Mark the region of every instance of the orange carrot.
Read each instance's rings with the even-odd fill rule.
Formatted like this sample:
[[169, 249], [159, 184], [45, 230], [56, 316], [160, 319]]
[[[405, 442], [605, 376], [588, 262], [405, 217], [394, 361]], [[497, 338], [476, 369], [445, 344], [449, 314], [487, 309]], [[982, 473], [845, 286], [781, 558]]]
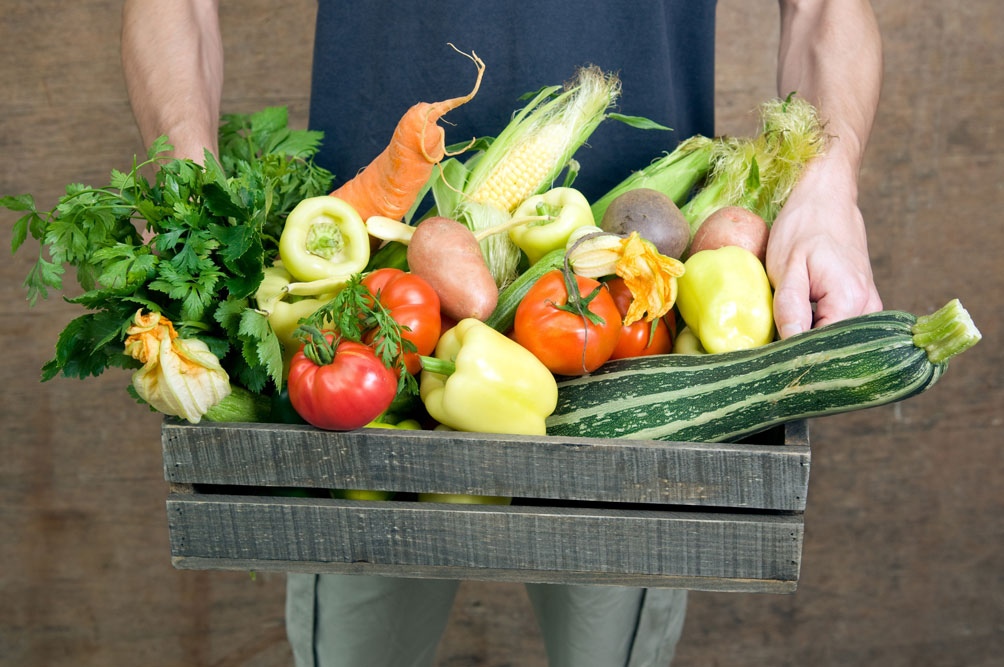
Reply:
[[468, 95], [434, 103], [418, 103], [411, 107], [400, 120], [387, 147], [368, 165], [354, 177], [331, 193], [352, 205], [364, 220], [376, 215], [399, 220], [407, 213], [432, 174], [433, 169], [446, 155], [444, 130], [436, 123], [442, 116], [472, 99], [478, 90], [485, 67], [483, 61], [473, 53], [469, 57], [473, 60], [478, 70], [477, 81]]

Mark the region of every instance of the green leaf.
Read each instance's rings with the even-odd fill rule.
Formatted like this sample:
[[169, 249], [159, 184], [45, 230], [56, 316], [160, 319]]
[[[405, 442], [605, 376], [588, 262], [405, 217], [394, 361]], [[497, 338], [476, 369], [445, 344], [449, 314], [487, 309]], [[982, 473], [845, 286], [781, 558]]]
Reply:
[[110, 178], [110, 187], [121, 190], [126, 190], [135, 187], [135, 172], [130, 172], [128, 173], [113, 169]]
[[265, 136], [285, 129], [288, 124], [288, 111], [286, 107], [282, 106], [267, 107], [250, 115], [250, 126], [253, 137], [258, 144], [262, 145]]
[[162, 135], [157, 137], [148, 149], [147, 156], [149, 160], [154, 160], [163, 154], [170, 152], [173, 148], [166, 135]]
[[13, 211], [36, 211], [35, 201], [32, 195], [28, 194], [23, 194], [19, 195], [9, 195], [0, 197], [0, 207], [6, 208]]
[[323, 133], [318, 131], [299, 130], [301, 131], [291, 131], [282, 136], [280, 141], [273, 141], [270, 152], [293, 156], [300, 158], [308, 158], [317, 152], [323, 138]]
[[119, 297], [122, 303], [122, 307], [130, 306], [133, 312], [140, 308], [153, 312], [163, 310], [162, 306], [156, 302], [144, 296], [134, 293]]
[[26, 239], [30, 229], [37, 229], [44, 223], [36, 212], [29, 212], [17, 220], [14, 225], [12, 230], [11, 247], [12, 254], [16, 252], [23, 244]]
[[193, 276], [179, 270], [169, 262], [159, 262], [158, 267], [159, 278], [149, 283], [149, 288], [155, 291], [162, 292], [172, 299], [181, 302], [181, 318], [187, 320], [202, 320], [206, 310], [216, 298], [215, 287], [223, 276], [222, 271], [208, 270]]
[[60, 334], [57, 341], [55, 357], [43, 366], [42, 381], [46, 381], [58, 375], [73, 378], [83, 378], [100, 375], [108, 366], [124, 366], [129, 362], [119, 341], [124, 340], [124, 331], [128, 326], [129, 320], [109, 311], [103, 311], [78, 317], [70, 322]]
[[141, 217], [146, 220], [152, 229], [158, 231], [164, 230], [165, 226], [165, 218], [169, 218], [173, 214], [173, 209], [161, 205], [158, 201], [143, 198], [139, 198], [135, 203], [136, 210]]
[[246, 253], [232, 270], [232, 275], [228, 276], [225, 282], [226, 289], [233, 298], [248, 298], [256, 293], [264, 277], [263, 260], [263, 251], [258, 243], [258, 253]]
[[229, 298], [221, 302], [213, 314], [213, 318], [223, 329], [229, 335], [235, 338], [239, 335], [241, 318], [243, 313], [249, 306], [248, 301], [244, 299]]
[[225, 219], [232, 218], [239, 221], [247, 217], [247, 211], [235, 200], [230, 191], [216, 183], [209, 183], [204, 186], [202, 191], [206, 208], [215, 215]]
[[249, 226], [245, 225], [228, 226], [220, 225], [213, 225], [209, 230], [213, 237], [219, 245], [221, 257], [228, 268], [233, 268], [244, 254], [248, 252], [255, 245], [256, 237], [255, 231]]
[[234, 218], [239, 221], [247, 217], [248, 213], [236, 193], [232, 191], [228, 178], [223, 168], [215, 158], [208, 158], [205, 166], [204, 183], [202, 189], [203, 203], [208, 211], [220, 218]]
[[672, 130], [672, 128], [662, 125], [650, 119], [639, 116], [631, 116], [613, 112], [607, 114], [607, 118], [624, 123], [634, 128], [648, 130]]
[[281, 343], [271, 327], [265, 314], [250, 308], [246, 308], [241, 315], [239, 334], [244, 343], [244, 357], [249, 365], [262, 367], [277, 389], [281, 389], [283, 382], [283, 360]]
[[13, 211], [28, 211], [25, 215], [21, 216], [15, 223], [12, 230], [11, 249], [12, 253], [16, 253], [26, 239], [30, 231], [35, 239], [41, 238], [45, 229], [45, 221], [38, 213], [33, 196], [28, 194], [0, 197], [0, 207]]
[[48, 261], [41, 256], [31, 268], [23, 283], [28, 291], [28, 301], [33, 307], [39, 298], [48, 299], [48, 288], [58, 291], [62, 289], [62, 277], [64, 270], [62, 265]]
[[100, 249], [94, 253], [94, 259], [104, 263], [105, 267], [103, 272], [98, 279], [98, 283], [106, 288], [115, 290], [144, 284], [155, 275], [158, 257], [150, 253], [148, 248], [144, 246], [139, 247], [121, 243], [107, 248]]

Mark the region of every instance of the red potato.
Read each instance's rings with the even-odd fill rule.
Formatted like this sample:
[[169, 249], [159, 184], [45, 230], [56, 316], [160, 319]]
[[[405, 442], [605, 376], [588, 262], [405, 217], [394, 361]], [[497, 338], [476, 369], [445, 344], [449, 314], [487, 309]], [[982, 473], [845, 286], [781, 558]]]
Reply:
[[727, 206], [713, 212], [701, 224], [690, 243], [689, 256], [703, 250], [709, 250], [731, 245], [742, 247], [756, 255], [763, 264], [765, 260], [769, 228], [763, 219], [755, 213], [739, 206]]
[[473, 233], [461, 223], [444, 217], [433, 217], [418, 223], [408, 245], [407, 260], [410, 271], [426, 280], [440, 297], [442, 314], [456, 321], [471, 317], [483, 321], [494, 311], [498, 298], [498, 288], [486, 264], [479, 244]]

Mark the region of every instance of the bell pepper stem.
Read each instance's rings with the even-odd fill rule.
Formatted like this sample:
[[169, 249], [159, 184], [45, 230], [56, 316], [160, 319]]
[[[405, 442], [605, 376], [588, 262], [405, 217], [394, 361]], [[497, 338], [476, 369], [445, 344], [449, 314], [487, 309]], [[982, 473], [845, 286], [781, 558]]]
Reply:
[[456, 370], [456, 366], [453, 361], [427, 356], [420, 356], [420, 358], [423, 370], [447, 376], [452, 375]]

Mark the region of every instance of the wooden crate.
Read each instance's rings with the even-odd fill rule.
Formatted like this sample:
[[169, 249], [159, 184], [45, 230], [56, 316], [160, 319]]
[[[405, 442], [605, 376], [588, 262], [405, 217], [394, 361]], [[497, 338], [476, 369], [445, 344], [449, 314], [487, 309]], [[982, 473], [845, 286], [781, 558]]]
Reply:
[[[171, 484], [167, 507], [173, 562], [177, 568], [364, 574], [532, 582], [612, 584], [743, 592], [792, 592], [799, 577], [810, 454], [806, 422], [794, 422], [737, 444], [716, 444], [486, 435], [473, 433], [366, 429], [339, 434], [306, 427], [263, 424], [190, 424], [168, 419], [161, 430], [166, 479]], [[463, 505], [415, 501], [418, 492], [513, 496], [513, 505]], [[367, 501], [332, 499], [329, 489], [394, 490], [394, 500]]]

